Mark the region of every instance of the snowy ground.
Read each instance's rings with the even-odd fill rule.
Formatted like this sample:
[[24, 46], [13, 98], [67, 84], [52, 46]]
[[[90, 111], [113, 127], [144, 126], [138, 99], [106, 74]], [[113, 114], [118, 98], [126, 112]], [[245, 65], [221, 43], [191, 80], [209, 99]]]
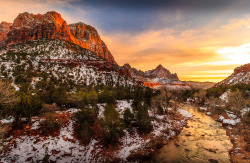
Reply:
[[[47, 153], [49, 157], [49, 160], [53, 161], [62, 162], [98, 162], [103, 161], [102, 156], [99, 156], [99, 150], [101, 150], [101, 146], [98, 145], [98, 141], [94, 140], [94, 139], [86, 146], [81, 145], [80, 142], [73, 137], [73, 122], [71, 118], [66, 125], [61, 128], [59, 136], [53, 136], [43, 137], [39, 135], [24, 135], [19, 137], [15, 139], [15, 145], [10, 147], [10, 151], [4, 154], [6, 156], [0, 155], [0, 161], [5, 162], [31, 162], [42, 161]], [[33, 125], [31, 126], [31, 130], [35, 130], [39, 129], [39, 125], [42, 120], [37, 117], [33, 119]], [[69, 113], [73, 113], [77, 111], [77, 109], [68, 109], [70, 110], [60, 112], [57, 114]]]
[[[7, 152], [0, 154], [0, 161], [5, 162], [32, 162], [41, 161], [47, 153], [49, 160], [59, 162], [103, 162], [107, 157], [103, 155], [106, 151], [98, 141], [94, 139], [86, 146], [82, 145], [73, 135], [73, 121], [71, 117], [66, 125], [62, 125], [59, 136], [48, 136], [46, 137], [38, 135], [23, 135], [13, 140], [15, 142], [9, 146]], [[129, 132], [125, 130], [125, 135], [120, 139], [121, 145], [119, 150], [112, 153], [113, 157], [121, 158], [122, 160], [126, 161], [126, 159], [131, 153], [144, 148], [150, 141], [150, 139], [154, 138], [163, 137], [167, 140], [176, 135], [176, 131], [182, 129], [186, 122], [186, 119], [193, 116], [192, 114], [187, 111], [183, 109], [179, 108], [178, 111], [181, 115], [185, 117], [183, 120], [174, 120], [166, 115], [157, 115], [155, 119], [152, 117], [153, 131], [146, 137], [141, 137], [137, 132], [136, 128], [132, 128], [133, 132]], [[132, 110], [132, 101], [120, 100], [122, 101], [117, 101], [117, 110], [121, 115], [127, 107]], [[38, 117], [33, 117], [32, 120], [33, 123], [30, 130], [39, 130], [39, 123], [44, 120]], [[74, 113], [80, 110], [77, 109], [70, 109], [66, 111], [60, 111], [56, 114]], [[104, 104], [98, 104], [100, 111], [99, 115], [102, 116], [104, 108]]]
[[0, 122], [0, 124], [12, 123], [14, 120], [15, 119], [11, 116], [4, 119], [1, 119]]
[[181, 108], [178, 108], [178, 112], [183, 116], [189, 118], [193, 116], [194, 115], [188, 112], [188, 111]]

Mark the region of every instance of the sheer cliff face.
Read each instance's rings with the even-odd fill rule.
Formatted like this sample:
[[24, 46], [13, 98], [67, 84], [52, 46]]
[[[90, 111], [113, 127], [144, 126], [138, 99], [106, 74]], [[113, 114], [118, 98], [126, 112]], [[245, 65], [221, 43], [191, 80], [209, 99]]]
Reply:
[[39, 14], [36, 15], [25, 12], [26, 13], [19, 14], [12, 24], [9, 23], [8, 25], [1, 23], [0, 26], [0, 40], [1, 44], [6, 45], [12, 43], [23, 43], [29, 41], [43, 38], [52, 39], [58, 39], [71, 42], [89, 50], [93, 51], [95, 55], [99, 56], [104, 59], [113, 64], [117, 64], [109, 51], [107, 47], [101, 39], [96, 29], [89, 25], [82, 23], [67, 25], [67, 22], [63, 19], [59, 13], [52, 11], [47, 13], [43, 15]]
[[96, 29], [93, 27], [89, 25], [87, 25], [83, 23], [77, 23], [75, 24], [71, 24], [69, 25], [71, 34], [73, 35], [77, 42], [79, 42], [79, 45], [86, 48], [87, 49], [89, 49], [97, 53], [96, 54], [96, 55], [102, 57], [100, 58], [105, 58], [110, 61], [114, 61], [114, 59], [104, 42], [101, 39]]

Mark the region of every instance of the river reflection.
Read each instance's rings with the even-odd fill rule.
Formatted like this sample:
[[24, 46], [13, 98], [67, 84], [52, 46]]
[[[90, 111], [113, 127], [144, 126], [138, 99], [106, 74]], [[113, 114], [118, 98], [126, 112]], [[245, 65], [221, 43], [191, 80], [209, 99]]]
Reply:
[[186, 105], [184, 108], [194, 115], [188, 122], [188, 125], [181, 132], [177, 137], [168, 144], [163, 146], [158, 152], [155, 157], [155, 162], [169, 162], [173, 163], [184, 162], [195, 162], [199, 163], [206, 162], [216, 162], [216, 160], [219, 162], [230, 162], [230, 158], [228, 150], [233, 147], [230, 141], [228, 136], [226, 134], [226, 130], [222, 127], [221, 123], [215, 121], [210, 117], [201, 112], [198, 112], [193, 106]]

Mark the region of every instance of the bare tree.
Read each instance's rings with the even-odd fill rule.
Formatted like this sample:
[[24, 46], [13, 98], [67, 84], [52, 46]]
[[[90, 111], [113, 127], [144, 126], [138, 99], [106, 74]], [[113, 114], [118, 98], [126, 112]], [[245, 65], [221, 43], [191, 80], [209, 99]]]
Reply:
[[16, 104], [19, 100], [19, 99], [16, 94], [16, 91], [13, 86], [8, 83], [9, 82], [3, 81], [0, 80], [0, 105], [5, 106], [11, 107], [12, 106]]
[[229, 95], [228, 96], [228, 104], [232, 111], [239, 115], [240, 115], [240, 110], [246, 107], [246, 106], [248, 102], [249, 101], [245, 99], [241, 91], [237, 89], [237, 90], [233, 92], [234, 91], [230, 91]]
[[198, 98], [198, 103], [200, 104], [204, 104], [205, 103], [206, 91], [204, 90], [200, 90], [199, 92], [194, 94], [194, 96], [197, 100]]

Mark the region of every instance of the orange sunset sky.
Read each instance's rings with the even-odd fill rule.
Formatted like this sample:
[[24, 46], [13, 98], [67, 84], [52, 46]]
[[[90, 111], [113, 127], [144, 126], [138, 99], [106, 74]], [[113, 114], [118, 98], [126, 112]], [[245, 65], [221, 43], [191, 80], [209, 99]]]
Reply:
[[59, 12], [68, 24], [75, 23], [80, 21], [95, 27], [120, 66], [127, 62], [133, 67], [144, 71], [155, 68], [157, 65], [161, 64], [173, 73], [177, 73], [181, 80], [207, 81], [218, 82], [222, 80], [232, 73], [234, 68], [250, 62], [250, 1], [244, 0], [222, 0], [219, 2], [215, 0], [206, 0], [200, 1], [194, 0], [186, 1], [182, 0], [172, 1], [174, 0], [165, 1], [157, 0], [153, 2], [147, 0], [129, 1], [119, 1], [109, 0], [105, 1], [95, 0], [57, 0], [53, 1], [45, 0], [0, 0], [0, 21], [12, 22], [18, 14], [27, 11], [35, 14], [39, 13], [43, 14], [52, 10]]

